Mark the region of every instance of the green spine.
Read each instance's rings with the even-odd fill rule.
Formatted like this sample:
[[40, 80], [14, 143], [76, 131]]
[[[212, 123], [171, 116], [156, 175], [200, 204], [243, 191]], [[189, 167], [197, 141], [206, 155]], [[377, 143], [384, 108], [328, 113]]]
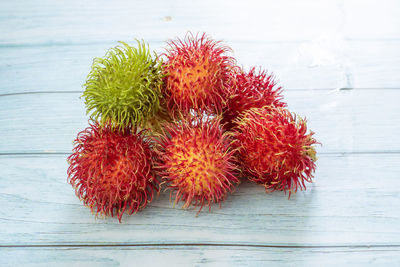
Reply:
[[160, 108], [161, 87], [163, 78], [162, 69], [162, 63], [155, 54], [154, 60], [146, 43], [137, 40], [138, 48], [133, 47], [123, 42], [119, 42], [121, 45], [111, 48], [106, 54], [104, 58], [94, 58], [91, 70], [84, 85], [85, 89], [83, 95], [87, 109], [87, 113], [93, 119], [103, 124], [109, 122], [120, 129], [129, 126], [142, 126], [146, 125], [147, 121], [155, 116]]

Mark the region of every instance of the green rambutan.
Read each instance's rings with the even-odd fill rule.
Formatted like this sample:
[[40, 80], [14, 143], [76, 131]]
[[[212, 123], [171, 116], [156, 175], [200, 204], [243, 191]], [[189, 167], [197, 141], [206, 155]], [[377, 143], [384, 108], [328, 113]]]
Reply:
[[97, 122], [89, 124], [90, 126], [78, 134], [72, 154], [67, 158], [70, 165], [67, 172], [69, 182], [74, 188], [77, 196], [83, 201], [84, 205], [89, 207], [94, 213], [113, 217], [117, 216], [120, 222], [124, 212], [131, 214], [145, 207], [152, 199], [154, 191], [158, 191], [158, 182], [155, 177], [155, 173], [153, 168], [154, 162], [154, 154], [150, 148], [150, 139], [144, 136], [143, 131], [139, 132], [126, 128], [118, 130], [114, 129], [110, 123], [106, 123], [101, 127]]
[[157, 116], [160, 109], [160, 100], [162, 80], [163, 75], [162, 70], [162, 62], [157, 59], [157, 56], [153, 59], [149, 49], [144, 42], [137, 41], [138, 47], [133, 47], [121, 41], [119, 46], [110, 49], [106, 54], [104, 58], [95, 58], [92, 65], [91, 70], [84, 85], [85, 89], [83, 95], [87, 109], [87, 113], [90, 113], [91, 118], [102, 123], [109, 122], [113, 125], [121, 129], [131, 125], [147, 127], [147, 122]]
[[233, 134], [236, 140], [238, 161], [241, 163], [244, 174], [248, 175], [250, 180], [264, 185], [266, 189], [279, 190], [289, 190], [289, 197], [292, 192], [296, 192], [298, 188], [305, 189], [305, 181], [312, 182], [313, 174], [316, 167], [315, 161], [317, 160], [315, 146], [317, 142], [313, 137], [313, 132], [307, 133], [307, 129], [306, 120], [290, 112], [284, 108], [271, 107], [253, 108], [246, 112], [236, 120], [237, 126], [234, 127]]
[[231, 147], [232, 141], [227, 134], [223, 132], [218, 118], [210, 119], [206, 119], [192, 116], [175, 123], [166, 125], [164, 134], [160, 136], [157, 142], [156, 149], [159, 159], [157, 168], [160, 175], [167, 184], [168, 188], [172, 189], [171, 196], [175, 193], [175, 204], [181, 200], [185, 202], [182, 208], [186, 208], [193, 204], [196, 206], [200, 206], [199, 213], [206, 202], [211, 210], [211, 203], [216, 203], [220, 202], [224, 199], [228, 192], [232, 191], [235, 184], [239, 182], [235, 175], [237, 168], [234, 156], [234, 151]]
[[202, 111], [214, 113], [220, 113], [222, 108], [225, 104], [226, 98], [230, 93], [228, 84], [231, 70], [235, 64], [235, 60], [231, 57], [225, 54], [231, 49], [211, 39], [204, 34], [199, 37], [198, 35], [194, 36], [189, 33], [184, 40], [175, 40], [168, 43], [169, 46], [164, 54], [166, 58], [164, 71], [166, 75], [164, 79], [163, 94], [166, 98], [168, 111], [174, 115], [178, 113], [188, 114], [192, 111]]
[[247, 73], [241, 68], [236, 68], [232, 73], [232, 78], [230, 81], [230, 86], [232, 89], [232, 94], [227, 99], [227, 104], [223, 110], [223, 117], [222, 122], [226, 130], [231, 130], [234, 125], [234, 120], [242, 113], [252, 108], [261, 107], [272, 105], [276, 107], [284, 107], [287, 105], [282, 101], [283, 97], [281, 94], [283, 88], [277, 87], [272, 75], [268, 75], [265, 71], [261, 70], [257, 71], [253, 66]]

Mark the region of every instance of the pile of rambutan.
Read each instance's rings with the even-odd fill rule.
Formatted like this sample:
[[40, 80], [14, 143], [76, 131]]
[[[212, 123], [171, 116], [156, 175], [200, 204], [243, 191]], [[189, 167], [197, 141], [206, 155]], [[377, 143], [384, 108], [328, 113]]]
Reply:
[[306, 187], [305, 182], [311, 182], [316, 166], [316, 141], [313, 137], [313, 132], [307, 130], [306, 120], [289, 111], [282, 95], [282, 88], [278, 86], [272, 75], [261, 69], [252, 68], [248, 71], [237, 65], [229, 47], [211, 39], [206, 34], [196, 35], [188, 33], [184, 39], [170, 40], [163, 54], [151, 53], [144, 41], [137, 41], [136, 48], [121, 41], [119, 46], [110, 49], [103, 58], [95, 58], [86, 82], [83, 95], [90, 119], [88, 127], [78, 134], [74, 142], [73, 152], [69, 157], [68, 180], [79, 198], [95, 215], [117, 217], [120, 222], [124, 213], [133, 214], [144, 208], [163, 187], [170, 189], [170, 197], [176, 203], [183, 201], [183, 208], [199, 207], [198, 213], [207, 204], [210, 210], [213, 203], [221, 203], [239, 182], [241, 178], [246, 178], [264, 186], [267, 192], [280, 189], [290, 194]]

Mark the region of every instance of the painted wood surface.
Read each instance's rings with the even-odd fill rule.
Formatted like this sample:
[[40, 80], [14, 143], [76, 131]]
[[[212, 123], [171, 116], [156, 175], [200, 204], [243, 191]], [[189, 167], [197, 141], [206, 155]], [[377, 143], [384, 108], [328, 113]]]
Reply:
[[[316, 137], [323, 145], [316, 149], [321, 153], [332, 153], [355, 152], [359, 153], [374, 152], [400, 152], [400, 146], [397, 135], [400, 131], [400, 107], [398, 103], [400, 98], [400, 90], [381, 90], [339, 90], [327, 91], [323, 90], [287, 91], [284, 94], [290, 109], [300, 115], [307, 118], [309, 128], [316, 133]], [[47, 93], [8, 95], [0, 98], [0, 130], [2, 134], [0, 138], [0, 153], [69, 153], [72, 148], [72, 143], [77, 133], [88, 126], [83, 99], [79, 98], [81, 93]]]
[[[239, 64], [245, 67], [256, 66], [272, 71], [279, 81], [279, 85], [287, 90], [306, 89], [373, 88], [378, 89], [399, 87], [400, 81], [400, 67], [398, 63], [400, 59], [400, 40], [388, 42], [382, 41], [348, 41], [339, 36], [318, 37], [309, 41], [287, 42], [257, 42], [245, 41], [223, 42], [230, 46]], [[0, 64], [0, 77], [3, 81], [0, 87], [0, 94], [11, 94], [27, 92], [60, 91], [81, 91], [93, 58], [103, 56], [109, 48], [118, 45], [117, 40], [124, 40], [134, 45], [133, 36], [126, 39], [117, 39], [110, 42], [92, 44], [27, 46], [23, 47], [17, 46], [0, 49], [0, 56], [3, 60]], [[150, 42], [150, 47], [159, 53], [164, 52], [166, 38]]]
[[[400, 3], [396, 0], [368, 1], [346, 0], [320, 1], [316, 0], [186, 1], [106, 1], [102, 0], [36, 1], [0, 1], [0, 266], [160, 266], [242, 266], [287, 265], [294, 266], [359, 265], [397, 265], [400, 261], [400, 144], [398, 136], [400, 129], [400, 16]], [[323, 146], [317, 148], [319, 157], [314, 183], [290, 198], [282, 192], [266, 194], [263, 188], [244, 180], [220, 207], [213, 206], [211, 212], [203, 212], [196, 216], [196, 210], [173, 207], [168, 192], [163, 192], [144, 210], [133, 216], [124, 216], [121, 225], [116, 219], [94, 217], [77, 199], [66, 178], [67, 158], [76, 134], [88, 125], [83, 102], [79, 97], [93, 58], [101, 56], [119, 40], [133, 42], [134, 38], [145, 39], [156, 52], [163, 52], [164, 42], [171, 38], [184, 35], [188, 30], [205, 32], [231, 46], [239, 64], [245, 67], [259, 66], [273, 72], [285, 90], [285, 98], [291, 110], [308, 118], [309, 126]]]
[[244, 181], [238, 187], [235, 192], [226, 199], [221, 208], [216, 204], [210, 212], [203, 212], [196, 216], [197, 210], [193, 209], [183, 210], [169, 202], [169, 191], [163, 193], [144, 210], [133, 216], [124, 216], [121, 225], [115, 218], [95, 219], [88, 209], [82, 206], [74, 194], [71, 186], [66, 184], [66, 155], [0, 156], [0, 197], [1, 213], [0, 227], [3, 231], [1, 238], [1, 244], [9, 246], [16, 245], [93, 245], [106, 244], [110, 245], [145, 244], [208, 244], [276, 246], [282, 245], [295, 246], [372, 246], [393, 245], [400, 246], [400, 180], [398, 175], [400, 171], [400, 155], [396, 154], [379, 155], [379, 162], [375, 154], [365, 155], [320, 155], [314, 184], [308, 185], [308, 190], [300, 192], [290, 198], [282, 192], [266, 194], [263, 187]]
[[133, 266], [208, 266], [266, 266], [285, 266], [289, 263], [294, 266], [360, 266], [379, 265], [383, 266], [390, 265], [400, 252], [399, 248], [286, 248], [218, 246], [160, 246], [155, 248], [151, 246], [133, 247], [78, 247], [60, 248], [56, 247], [48, 248], [8, 248], [0, 250], [0, 257], [9, 261], [3, 266], [43, 266], [45, 262], [50, 266]]
[[64, 0], [55, 2], [50, 0], [38, 1], [20, 0], [22, 1], [1, 1], [1, 15], [2, 45], [26, 45], [90, 43], [119, 40], [126, 40], [135, 36], [149, 40], [162, 40], [174, 37], [188, 31], [205, 31], [215, 36], [232, 41], [237, 40], [253, 42], [290, 41], [309, 40], [319, 35], [336, 33], [346, 38], [363, 40], [380, 39], [400, 39], [400, 19], [398, 15], [398, 0], [381, 0], [378, 5], [375, 0], [344, 0], [324, 1], [314, 0], [290, 1], [257, 0], [243, 1], [239, 0], [225, 1], [203, 0], [187, 1], [183, 0], [169, 1], [150, 0], [146, 1], [132, 1], [128, 0], [110, 1], [103, 0], [97, 1]]

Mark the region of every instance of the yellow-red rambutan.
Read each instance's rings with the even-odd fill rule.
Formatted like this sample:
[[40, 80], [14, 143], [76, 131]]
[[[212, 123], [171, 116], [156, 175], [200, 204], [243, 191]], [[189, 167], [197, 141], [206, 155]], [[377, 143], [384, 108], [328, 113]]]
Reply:
[[181, 200], [185, 202], [182, 208], [187, 208], [192, 204], [195, 206], [200, 206], [199, 213], [205, 202], [211, 210], [211, 203], [217, 203], [223, 200], [227, 194], [234, 188], [234, 184], [240, 182], [235, 176], [237, 168], [234, 155], [234, 151], [231, 146], [232, 141], [227, 134], [223, 132], [220, 123], [220, 119], [201, 119], [197, 117], [186, 117], [186, 118], [174, 124], [170, 124], [166, 125], [164, 134], [159, 137], [157, 141], [156, 150], [159, 157], [158, 168], [159, 174], [167, 184], [168, 188], [172, 189], [171, 196], [175, 193], [175, 204]]
[[281, 101], [283, 97], [281, 94], [282, 88], [277, 86], [272, 75], [268, 75], [265, 71], [261, 70], [257, 71], [254, 67], [247, 72], [240, 68], [236, 68], [232, 73], [232, 78], [230, 81], [230, 86], [232, 90], [232, 94], [227, 100], [227, 104], [223, 109], [223, 117], [222, 122], [226, 130], [230, 130], [234, 125], [234, 120], [242, 113], [252, 108], [261, 107], [272, 105], [276, 107], [286, 107], [285, 103]]
[[154, 154], [150, 147], [150, 139], [144, 136], [143, 131], [137, 133], [135, 129], [126, 128], [117, 130], [109, 122], [100, 127], [98, 123], [94, 122], [87, 128], [79, 133], [74, 143], [73, 153], [67, 158], [70, 165], [67, 172], [69, 182], [74, 188], [77, 196], [83, 201], [84, 205], [89, 207], [93, 213], [114, 217], [117, 216], [120, 222], [124, 212], [131, 214], [145, 207], [152, 199], [154, 191], [158, 191], [158, 182], [155, 177], [154, 166]]
[[238, 146], [238, 160], [241, 164], [245, 175], [248, 175], [250, 180], [264, 185], [267, 190], [289, 190], [289, 197], [292, 192], [296, 192], [298, 188], [305, 189], [305, 181], [312, 182], [313, 174], [316, 167], [316, 153], [314, 144], [318, 143], [313, 137], [313, 132], [307, 133], [307, 129], [306, 120], [289, 112], [286, 108], [266, 107], [261, 108], [253, 108], [246, 112], [236, 120], [237, 126], [234, 127], [233, 134], [237, 141], [235, 144]]
[[197, 111], [201, 110], [213, 113], [219, 113], [224, 105], [230, 89], [228, 85], [231, 70], [235, 64], [235, 60], [226, 54], [231, 49], [211, 39], [204, 34], [200, 36], [188, 33], [184, 40], [173, 40], [168, 43], [168, 47], [165, 54], [166, 60], [164, 63], [164, 69], [166, 76], [164, 79], [163, 94], [167, 101], [167, 107], [172, 114], [181, 113], [186, 114], [193, 110]]

